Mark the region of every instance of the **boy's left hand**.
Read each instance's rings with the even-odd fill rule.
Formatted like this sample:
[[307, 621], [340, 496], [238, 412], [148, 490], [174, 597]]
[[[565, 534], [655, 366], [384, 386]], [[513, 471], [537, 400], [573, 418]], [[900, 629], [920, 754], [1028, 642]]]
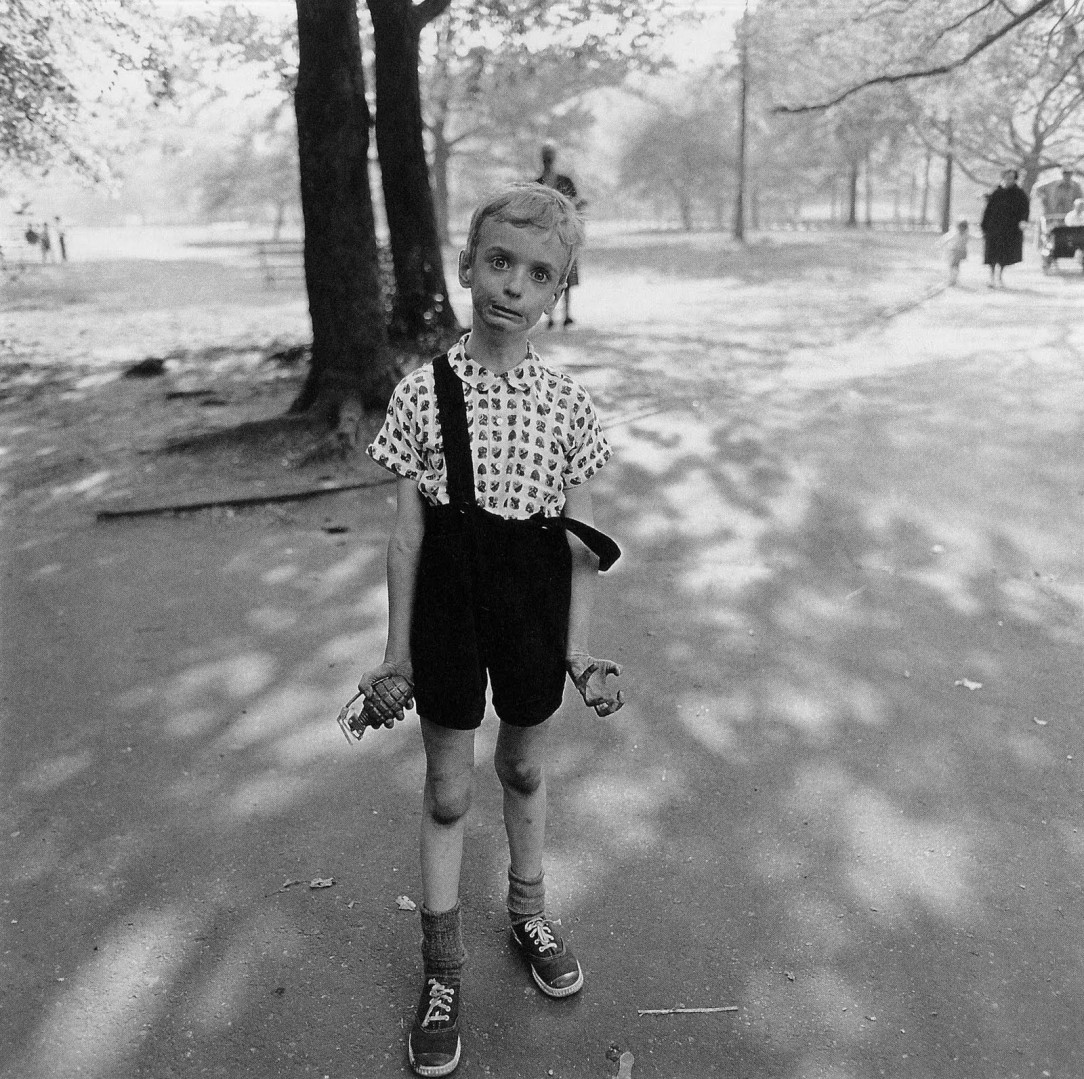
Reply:
[[607, 682], [609, 675], [618, 676], [622, 673], [620, 665], [612, 661], [591, 656], [585, 653], [573, 653], [566, 658], [566, 670], [587, 706], [593, 708], [600, 717], [612, 715], [622, 708], [625, 703], [620, 689], [614, 690]]

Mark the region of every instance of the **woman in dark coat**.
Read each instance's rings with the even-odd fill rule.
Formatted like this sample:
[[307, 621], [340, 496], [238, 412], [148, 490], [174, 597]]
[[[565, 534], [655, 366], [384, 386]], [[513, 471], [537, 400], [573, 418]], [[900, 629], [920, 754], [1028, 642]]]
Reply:
[[1017, 184], [1017, 170], [1009, 168], [1003, 171], [1000, 186], [989, 195], [981, 221], [984, 240], [984, 263], [990, 267], [989, 287], [1001, 286], [1003, 267], [1020, 263], [1023, 256], [1023, 243], [1022, 226], [1029, 218], [1030, 203], [1027, 195]]

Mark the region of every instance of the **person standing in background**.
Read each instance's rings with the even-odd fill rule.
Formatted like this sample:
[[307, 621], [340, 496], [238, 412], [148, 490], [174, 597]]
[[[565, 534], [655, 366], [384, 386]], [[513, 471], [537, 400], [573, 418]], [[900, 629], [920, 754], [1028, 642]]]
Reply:
[[1021, 262], [1023, 257], [1023, 238], [1022, 231], [1029, 218], [1030, 207], [1028, 196], [1017, 184], [1018, 171], [1012, 167], [1002, 171], [1001, 184], [988, 196], [981, 222], [984, 239], [984, 262], [990, 269], [989, 288], [1001, 287], [1004, 268]]
[[[542, 173], [535, 181], [557, 191], [568, 199], [578, 211], [582, 212], [586, 205], [585, 201], [580, 198], [573, 180], [568, 176], [557, 172], [555, 167], [556, 151], [552, 145], [546, 143], [541, 150]], [[574, 323], [570, 310], [571, 290], [580, 283], [578, 261], [573, 262], [569, 271], [564, 292], [564, 316], [563, 326], [567, 328]], [[548, 315], [547, 327], [553, 329], [554, 319], [552, 312]]]
[[61, 262], [66, 262], [67, 258], [66, 235], [62, 226], [61, 219], [58, 214], [54, 219], [57, 242], [59, 250]]

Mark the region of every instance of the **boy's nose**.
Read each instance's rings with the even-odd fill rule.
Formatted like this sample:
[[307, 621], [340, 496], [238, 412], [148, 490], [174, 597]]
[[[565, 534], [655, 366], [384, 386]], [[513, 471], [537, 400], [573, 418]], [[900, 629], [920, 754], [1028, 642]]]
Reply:
[[505, 280], [505, 292], [510, 295], [518, 296], [522, 294], [524, 271], [518, 270], [508, 275]]

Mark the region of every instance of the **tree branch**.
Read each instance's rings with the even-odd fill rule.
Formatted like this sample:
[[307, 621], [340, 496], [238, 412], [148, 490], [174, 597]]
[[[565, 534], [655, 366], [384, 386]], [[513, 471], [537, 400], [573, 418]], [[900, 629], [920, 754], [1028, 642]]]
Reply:
[[412, 6], [412, 16], [415, 26], [419, 30], [438, 17], [446, 11], [450, 5], [451, 0], [422, 0]]
[[943, 28], [937, 33], [929, 44], [931, 48], [949, 34], [958, 29], [970, 20], [997, 4], [997, 0], [985, 0], [980, 6], [967, 13], [955, 22]]
[[773, 113], [798, 114], [825, 110], [842, 102], [860, 91], [879, 85], [890, 85], [944, 75], [963, 66], [1014, 29], [1054, 3], [1056, 0], [1037, 0], [1033, 4], [995, 31], [989, 34], [956, 60], [923, 69], [873, 77], [851, 87], [830, 99], [819, 103], [794, 106], [780, 105], [773, 108]]

